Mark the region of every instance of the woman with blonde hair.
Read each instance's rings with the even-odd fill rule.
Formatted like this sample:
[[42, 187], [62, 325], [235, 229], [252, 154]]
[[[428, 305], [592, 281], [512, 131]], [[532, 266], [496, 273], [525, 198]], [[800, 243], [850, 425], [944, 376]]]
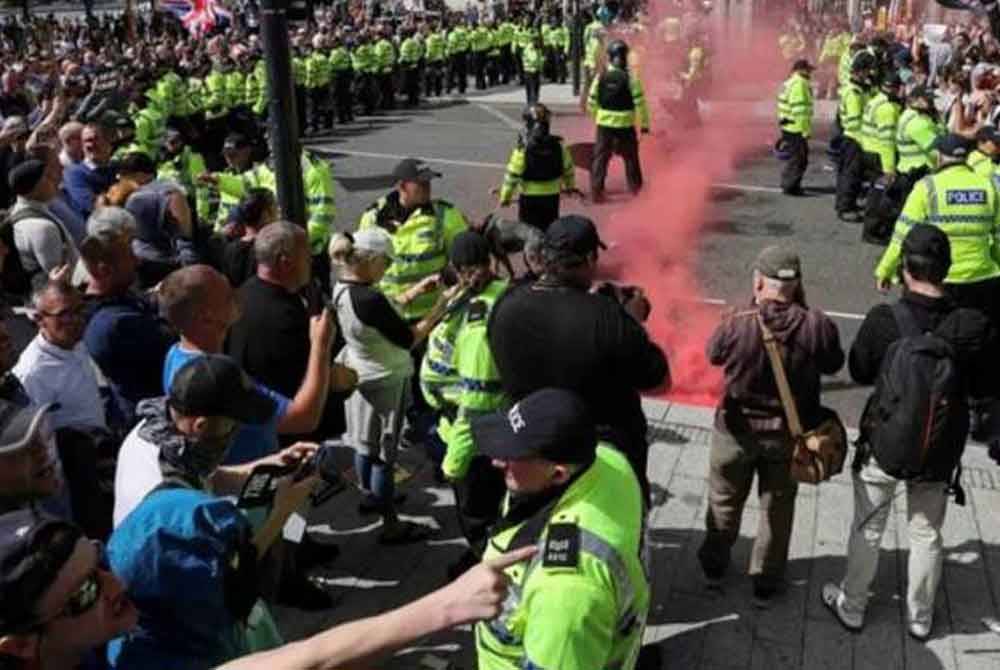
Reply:
[[[399, 544], [420, 541], [429, 535], [429, 527], [398, 520], [393, 471], [405, 412], [410, 402], [411, 377], [415, 372], [410, 350], [425, 338], [445, 314], [448, 302], [457, 289], [445, 292], [428, 315], [415, 325], [408, 324], [377, 286], [392, 261], [392, 238], [387, 232], [377, 227], [352, 234], [338, 233], [330, 241], [329, 252], [334, 273], [331, 309], [335, 312], [346, 344], [337, 361], [358, 373], [358, 387], [345, 403], [346, 425], [344, 441], [355, 449], [355, 464], [360, 485], [366, 495], [359, 508], [362, 513], [380, 513], [385, 524], [379, 541], [384, 544]], [[434, 289], [438, 278], [429, 277], [400, 296], [403, 305]]]

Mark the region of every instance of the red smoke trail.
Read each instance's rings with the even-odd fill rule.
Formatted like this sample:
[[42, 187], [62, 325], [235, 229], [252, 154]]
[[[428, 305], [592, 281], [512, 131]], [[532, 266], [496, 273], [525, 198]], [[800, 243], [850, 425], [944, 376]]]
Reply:
[[[706, 362], [705, 344], [719, 320], [719, 307], [704, 303], [696, 273], [697, 253], [711, 206], [712, 184], [731, 177], [740, 159], [775, 139], [777, 126], [768, 119], [754, 120], [748, 113], [748, 99], [766, 100], [769, 116], [779, 81], [787, 75], [788, 65], [782, 61], [777, 50], [776, 32], [754, 26], [753, 41], [745, 45], [717, 34], [712, 38], [711, 59], [712, 84], [707, 98], [716, 102], [741, 99], [745, 102], [729, 106], [731, 111], [715, 112], [698, 128], [687, 130], [669, 124], [662, 102], [667, 93], [669, 73], [678, 67], [653, 27], [648, 32], [640, 70], [653, 117], [653, 135], [642, 138], [641, 149], [645, 185], [640, 197], [616, 201], [593, 212], [604, 237], [616, 245], [606, 255], [604, 272], [617, 280], [644, 287], [654, 307], [648, 326], [651, 335], [669, 353], [674, 385], [668, 396], [672, 400], [714, 406], [722, 389], [721, 371]], [[623, 176], [615, 166], [608, 191], [623, 190]], [[707, 271], [745, 273], [749, 287], [749, 268], [719, 267]], [[663, 17], [652, 17], [651, 26], [656, 26]]]

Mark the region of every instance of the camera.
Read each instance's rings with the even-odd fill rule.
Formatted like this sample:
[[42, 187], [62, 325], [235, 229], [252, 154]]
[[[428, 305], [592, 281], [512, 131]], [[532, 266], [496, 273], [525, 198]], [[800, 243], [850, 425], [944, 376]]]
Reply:
[[295, 465], [260, 465], [255, 468], [245, 482], [238, 500], [238, 507], [247, 508], [270, 506], [273, 502], [279, 480], [291, 474], [294, 482], [299, 482], [317, 473], [323, 483], [311, 495], [313, 506], [319, 506], [334, 495], [344, 490], [346, 485], [341, 475], [343, 469], [338, 462], [336, 447], [326, 445], [319, 448], [313, 456]]
[[624, 307], [637, 298], [641, 300], [641, 305], [636, 315], [639, 321], [644, 322], [648, 319], [651, 312], [651, 305], [640, 287], [633, 285], [623, 285], [612, 282], [603, 282], [596, 288], [596, 293], [604, 295], [614, 300]]

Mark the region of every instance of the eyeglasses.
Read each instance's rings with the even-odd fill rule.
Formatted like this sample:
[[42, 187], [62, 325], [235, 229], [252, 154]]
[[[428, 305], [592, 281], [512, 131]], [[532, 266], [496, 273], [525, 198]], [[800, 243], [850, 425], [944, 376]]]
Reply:
[[82, 303], [75, 306], [67, 307], [57, 312], [46, 312], [39, 309], [38, 313], [43, 316], [56, 319], [66, 319], [78, 317], [84, 313], [85, 307]]

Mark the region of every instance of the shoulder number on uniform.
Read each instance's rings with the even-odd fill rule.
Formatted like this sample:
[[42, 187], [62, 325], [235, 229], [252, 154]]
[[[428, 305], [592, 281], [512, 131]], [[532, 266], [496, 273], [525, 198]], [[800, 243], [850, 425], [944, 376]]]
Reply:
[[987, 190], [975, 189], [949, 190], [946, 191], [946, 200], [948, 205], [979, 205], [987, 203]]
[[574, 568], [578, 566], [580, 549], [580, 536], [579, 527], [575, 524], [551, 524], [549, 528], [544, 549], [543, 562], [543, 568]]
[[483, 320], [486, 316], [488, 309], [486, 302], [481, 300], [477, 300], [470, 303], [468, 307], [467, 319], [467, 323], [475, 323]]

